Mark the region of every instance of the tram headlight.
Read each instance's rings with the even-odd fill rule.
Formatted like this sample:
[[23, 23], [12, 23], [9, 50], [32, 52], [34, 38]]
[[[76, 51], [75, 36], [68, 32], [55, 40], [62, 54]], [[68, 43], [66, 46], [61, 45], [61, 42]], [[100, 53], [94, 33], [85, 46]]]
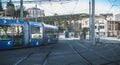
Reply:
[[9, 41], [8, 44], [8, 45], [12, 44], [10, 42], [12, 41]]

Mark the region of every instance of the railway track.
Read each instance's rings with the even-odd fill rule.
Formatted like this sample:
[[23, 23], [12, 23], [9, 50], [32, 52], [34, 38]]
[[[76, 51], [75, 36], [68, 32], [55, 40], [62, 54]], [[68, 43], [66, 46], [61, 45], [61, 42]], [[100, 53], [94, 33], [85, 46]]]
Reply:
[[[15, 63], [12, 65], [21, 65], [27, 62], [25, 61], [30, 58], [31, 57], [33, 57], [31, 56], [37, 53], [38, 53], [38, 51], [35, 51], [31, 50], [33, 51], [20, 59]], [[54, 48], [55, 44], [52, 44], [52, 47], [51, 45], [47, 47], [49, 47], [49, 51], [48, 49], [47, 54], [45, 51], [45, 55], [41, 63], [40, 64], [41, 65], [46, 65], [47, 61], [47, 59], [51, 53], [53, 48]], [[39, 53], [40, 53], [41, 52], [39, 52]], [[39, 64], [38, 64], [38, 65], [39, 65]]]
[[48, 58], [52, 51], [52, 50], [55, 46], [55, 43], [49, 50], [44, 59], [43, 60], [41, 65], [46, 65], [47, 61]]
[[[86, 56], [85, 58], [85, 56], [82, 52], [81, 54], [80, 51], [79, 52], [78, 47], [77, 48], [73, 45], [70, 43], [73, 42], [77, 44], [77, 46], [78, 46], [81, 47], [89, 51], [93, 54], [104, 60], [106, 60], [106, 62], [102, 62], [102, 63], [98, 65], [112, 65], [110, 64], [115, 65], [120, 65], [120, 60], [115, 61], [113, 60], [108, 59], [108, 58], [103, 55], [98, 53], [100, 51], [96, 51], [95, 48], [88, 47], [83, 44], [80, 43], [80, 41], [70, 40], [69, 39], [68, 45], [75, 50], [78, 55], [79, 53], [80, 58], [81, 56], [85, 62], [89, 65], [95, 65], [93, 60], [92, 62], [89, 58], [88, 60]], [[107, 47], [106, 45], [104, 48]], [[114, 48], [113, 45], [112, 48]], [[99, 48], [101, 49], [100, 46]], [[114, 46], [116, 46], [115, 44]], [[112, 49], [108, 49], [110, 50]], [[109, 46], [109, 45], [108, 44], [108, 46]], [[103, 48], [103, 50], [104, 50], [104, 49]], [[111, 52], [112, 52], [113, 51], [111, 51]]]
[[70, 41], [66, 43], [80, 56], [78, 57], [81, 57], [84, 62], [88, 64], [86, 65], [93, 65], [90, 61], [79, 52], [75, 47], [76, 46], [71, 45], [71, 42]]
[[35, 53], [32, 52], [30, 53], [16, 62], [14, 65], [18, 65], [23, 62], [23, 61], [27, 59], [33, 54]]

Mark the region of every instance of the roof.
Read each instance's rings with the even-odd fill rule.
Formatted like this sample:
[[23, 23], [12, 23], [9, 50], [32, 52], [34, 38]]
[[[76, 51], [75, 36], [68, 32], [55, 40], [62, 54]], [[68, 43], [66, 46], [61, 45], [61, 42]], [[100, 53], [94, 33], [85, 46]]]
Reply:
[[27, 23], [29, 23], [29, 25], [34, 25], [41, 26], [43, 25], [39, 22], [35, 22], [31, 21]]
[[45, 28], [49, 28], [58, 29], [58, 27], [56, 26], [51, 25], [43, 23], [42, 23]]
[[0, 19], [0, 25], [4, 24], [2, 25], [6, 24], [10, 25], [8, 24], [14, 24], [19, 25], [24, 24], [24, 21], [23, 20], [19, 20], [7, 19]]

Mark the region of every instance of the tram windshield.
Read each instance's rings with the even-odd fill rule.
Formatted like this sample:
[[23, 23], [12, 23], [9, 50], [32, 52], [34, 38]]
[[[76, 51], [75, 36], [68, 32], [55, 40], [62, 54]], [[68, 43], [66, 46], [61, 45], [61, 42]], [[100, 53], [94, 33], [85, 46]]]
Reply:
[[4, 25], [0, 26], [0, 40], [11, 40], [12, 38], [12, 26], [8, 26], [10, 25], [6, 26], [8, 25]]

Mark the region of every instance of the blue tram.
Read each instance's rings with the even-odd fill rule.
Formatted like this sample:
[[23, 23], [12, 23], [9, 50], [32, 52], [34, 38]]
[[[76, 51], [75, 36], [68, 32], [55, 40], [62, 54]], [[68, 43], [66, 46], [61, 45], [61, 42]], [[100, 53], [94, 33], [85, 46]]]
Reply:
[[45, 44], [54, 43], [56, 43], [58, 40], [58, 27], [56, 26], [54, 26], [42, 23], [34, 22], [25, 22], [21, 20], [16, 20], [4, 19], [0, 19], [0, 50], [4, 49], [8, 49], [21, 47], [26, 47], [37, 46]]
[[44, 44], [55, 43], [58, 41], [58, 27], [56, 26], [54, 26], [46, 24], [43, 23], [43, 42]]

